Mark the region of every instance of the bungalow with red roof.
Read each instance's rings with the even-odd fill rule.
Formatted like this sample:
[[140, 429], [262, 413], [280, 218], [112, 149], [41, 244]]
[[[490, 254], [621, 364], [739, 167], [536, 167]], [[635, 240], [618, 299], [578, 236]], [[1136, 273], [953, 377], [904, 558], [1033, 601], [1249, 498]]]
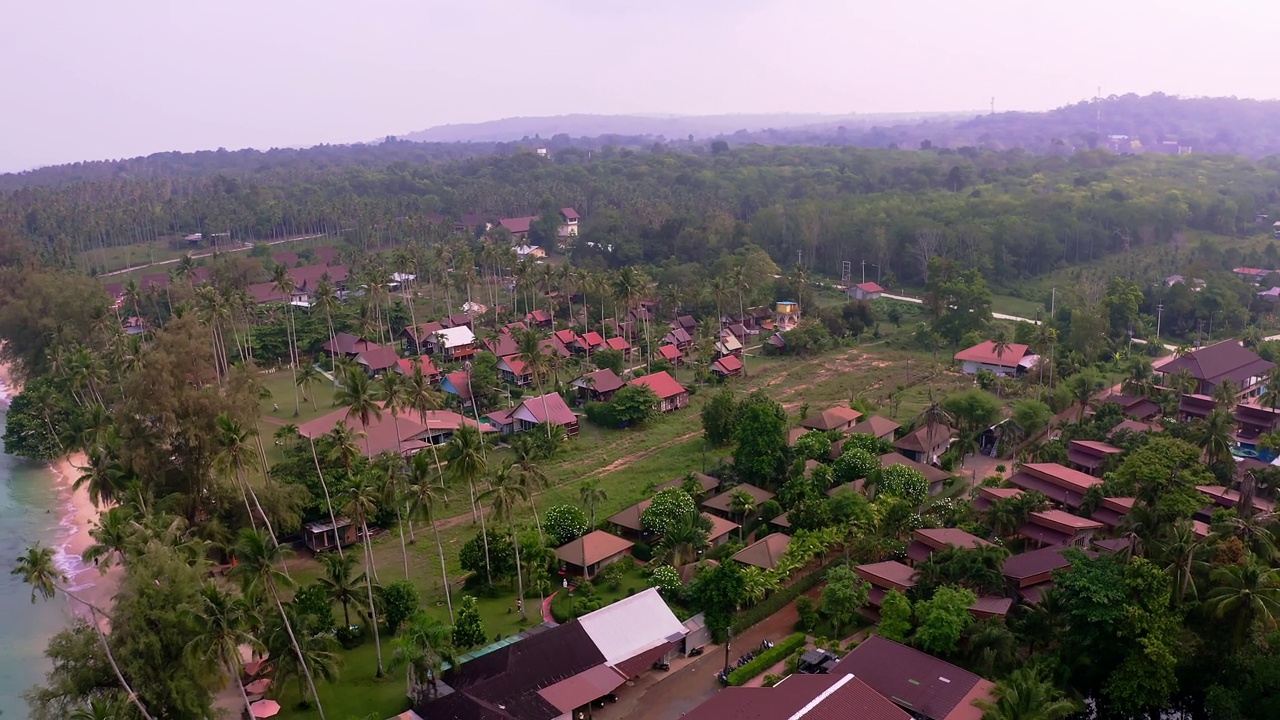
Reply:
[[527, 397], [518, 405], [512, 408], [491, 413], [485, 416], [488, 423], [504, 434], [520, 433], [534, 429], [543, 423], [564, 428], [569, 438], [578, 435], [578, 419], [558, 393], [549, 393], [541, 396]]
[[1236, 267], [1231, 271], [1240, 279], [1253, 284], [1258, 284], [1265, 277], [1274, 271], [1271, 270], [1249, 267]]
[[518, 354], [520, 351], [518, 342], [512, 333], [501, 332], [495, 336], [482, 341], [485, 347], [493, 354], [498, 357], [503, 357]]
[[861, 412], [842, 406], [837, 406], [818, 413], [801, 421], [800, 426], [809, 430], [828, 431], [832, 430], [847, 431], [854, 426], [862, 416]]
[[893, 447], [913, 461], [928, 465], [936, 461], [945, 452], [952, 442], [952, 429], [946, 425], [936, 424], [925, 424], [914, 431], [905, 435], [894, 442]]
[[1013, 555], [1005, 559], [1001, 571], [1016, 594], [1028, 602], [1037, 603], [1042, 599], [1045, 591], [1053, 587], [1052, 576], [1054, 571], [1069, 567], [1071, 563], [1063, 553], [1065, 547], [1046, 547]]
[[660, 359], [669, 363], [674, 367], [680, 367], [683, 363], [683, 354], [675, 345], [662, 345], [657, 348], [657, 354]]
[[322, 345], [322, 349], [331, 356], [355, 357], [362, 352], [374, 347], [380, 347], [377, 343], [367, 340], [359, 336], [344, 332], [337, 332], [333, 338]]
[[1242, 399], [1252, 397], [1260, 392], [1268, 373], [1276, 365], [1263, 359], [1236, 340], [1227, 340], [1206, 346], [1176, 358], [1154, 370], [1166, 378], [1171, 378], [1186, 368], [1196, 382], [1195, 394], [1212, 396], [1215, 388], [1225, 380], [1230, 380], [1238, 390], [1238, 397]]
[[496, 368], [502, 380], [507, 383], [522, 387], [533, 383], [533, 373], [526, 363], [516, 355], [510, 355], [499, 359]]
[[1130, 497], [1107, 497], [1102, 499], [1101, 504], [1090, 513], [1090, 519], [1099, 521], [1113, 530], [1117, 528], [1123, 520], [1131, 511], [1137, 499]]
[[849, 299], [860, 300], [872, 300], [880, 298], [885, 289], [875, 282], [864, 282], [851, 286], [847, 292]]
[[407, 455], [432, 445], [438, 445], [448, 441], [461, 426], [478, 427], [487, 433], [492, 430], [477, 425], [474, 420], [448, 410], [429, 411], [424, 414], [416, 411], [404, 410], [394, 414], [382, 408], [381, 417], [371, 416], [368, 424], [364, 424], [357, 415], [348, 417], [346, 408], [340, 408], [299, 426], [298, 431], [303, 438], [317, 439], [330, 432], [340, 424], [345, 424], [350, 432], [359, 436], [357, 444], [361, 452], [369, 458], [383, 452], [398, 450]]
[[1084, 440], [1073, 440], [1069, 443], [1067, 455], [1069, 465], [1073, 468], [1093, 476], [1101, 476], [1110, 458], [1117, 457], [1123, 450], [1104, 442]]
[[631, 344], [623, 337], [618, 336], [609, 338], [605, 341], [605, 348], [612, 350], [616, 350], [622, 354], [624, 360], [629, 361], [632, 359], [633, 351]]
[[974, 374], [985, 369], [997, 375], [1014, 375], [1022, 373], [1034, 366], [1039, 357], [1029, 352], [1028, 345], [1016, 343], [1007, 343], [1003, 348], [997, 348], [995, 341], [986, 341], [956, 353], [954, 359], [962, 364], [962, 371], [966, 374]]
[[429, 336], [427, 347], [428, 354], [438, 355], [446, 361], [459, 361], [470, 357], [476, 353], [476, 337], [470, 328], [464, 325], [443, 328]]
[[934, 552], [950, 547], [973, 549], [993, 546], [990, 542], [957, 528], [922, 528], [914, 531], [912, 540], [907, 549], [907, 558], [914, 564], [925, 560], [932, 556]]
[[440, 381], [441, 374], [428, 355], [422, 355], [417, 357], [403, 358], [398, 361], [395, 370], [401, 374], [407, 376], [413, 376], [416, 371], [420, 371], [430, 382], [435, 383]]
[[1141, 421], [1147, 420], [1159, 413], [1160, 409], [1158, 405], [1146, 397], [1121, 394], [1110, 394], [1100, 400], [1101, 404], [1114, 403], [1119, 405], [1124, 416]]
[[442, 378], [440, 384], [441, 392], [456, 397], [460, 406], [466, 409], [473, 408], [474, 403], [470, 379], [468, 371], [463, 370], [445, 374]]
[[744, 368], [742, 361], [732, 355], [726, 355], [710, 363], [710, 371], [722, 379], [741, 376]]
[[441, 323], [433, 321], [412, 326], [408, 326], [403, 329], [400, 334], [404, 341], [405, 352], [409, 354], [422, 354], [427, 352], [427, 347], [430, 336], [445, 328]]
[[470, 312], [465, 312], [449, 315], [440, 321], [444, 328], [465, 327], [469, 329], [473, 329], [474, 315]]
[[1009, 478], [1010, 484], [1027, 491], [1036, 491], [1046, 496], [1050, 501], [1074, 510], [1081, 507], [1085, 495], [1093, 486], [1101, 484], [1103, 480], [1055, 463], [1027, 463], [1022, 466], [1020, 471]]
[[782, 533], [773, 533], [748, 546], [731, 556], [733, 560], [742, 564], [768, 570], [775, 569], [789, 546], [792, 537]]
[[742, 483], [709, 498], [701, 503], [702, 507], [723, 517], [731, 518], [733, 514], [733, 495], [739, 491], [748, 493], [754, 500], [757, 508], [764, 503], [775, 497], [774, 493], [747, 483]]
[[571, 348], [577, 339], [577, 335], [573, 329], [563, 329], [552, 333], [552, 338], [560, 343], [567, 348]]
[[1029, 513], [1027, 522], [1018, 528], [1018, 534], [1042, 546], [1071, 546], [1086, 547], [1094, 533], [1104, 528], [1103, 523], [1074, 515], [1062, 510], [1054, 509]]
[[688, 390], [681, 385], [667, 371], [661, 371], [630, 380], [630, 385], [645, 385], [653, 390], [659, 400], [659, 408], [661, 412], [671, 412], [688, 406], [690, 398]]
[[498, 221], [497, 226], [506, 229], [509, 233], [514, 244], [519, 244], [527, 240], [532, 222], [537, 221], [540, 216], [533, 215], [508, 218], [503, 218]]
[[554, 319], [550, 311], [542, 309], [536, 309], [525, 315], [525, 321], [534, 327], [542, 329], [551, 329]]
[[879, 608], [882, 604], [886, 593], [890, 590], [895, 590], [904, 594], [915, 586], [915, 577], [916, 571], [912, 567], [897, 561], [885, 561], [881, 562], [856, 566], [853, 571], [862, 579], [871, 585], [868, 595], [868, 604], [875, 608]]
[[[279, 303], [287, 302], [298, 306], [311, 307], [312, 299], [317, 289], [323, 281], [327, 280], [338, 290], [342, 290], [349, 273], [346, 266], [310, 265], [289, 269], [287, 273], [294, 286], [287, 299], [279, 290], [274, 281], [252, 284], [247, 287], [247, 292], [258, 304]], [[143, 276], [144, 283], [151, 276]]]
[[1023, 490], [1016, 488], [997, 488], [983, 486], [979, 486], [973, 501], [974, 510], [983, 511], [990, 509], [995, 503], [1016, 498], [1022, 496]]
[[590, 331], [577, 337], [569, 344], [569, 348], [576, 353], [589, 355], [594, 352], [605, 347], [605, 340], [598, 332]]
[[674, 328], [662, 338], [661, 344], [666, 345], [673, 345], [678, 349], [682, 351], [688, 350], [693, 345], [693, 338], [691, 334], [682, 328]]
[[851, 673], [834, 674], [794, 674], [770, 687], [727, 687], [683, 716], [683, 720], [722, 720], [732, 718], [756, 720], [913, 720], [910, 715]]
[[624, 384], [623, 380], [612, 370], [607, 367], [587, 374], [573, 381], [571, 385], [578, 389], [579, 397], [586, 402], [607, 402]]
[[372, 344], [355, 355], [355, 362], [360, 366], [371, 376], [376, 376], [396, 366], [400, 359], [395, 350], [385, 346]]
[[861, 434], [870, 435], [882, 440], [892, 440], [895, 432], [902, 426], [893, 420], [881, 416], [871, 415], [863, 418], [848, 430], [849, 434]]
[[600, 530], [595, 530], [556, 549], [556, 555], [568, 572], [590, 579], [602, 569], [626, 556], [634, 545], [633, 542]]

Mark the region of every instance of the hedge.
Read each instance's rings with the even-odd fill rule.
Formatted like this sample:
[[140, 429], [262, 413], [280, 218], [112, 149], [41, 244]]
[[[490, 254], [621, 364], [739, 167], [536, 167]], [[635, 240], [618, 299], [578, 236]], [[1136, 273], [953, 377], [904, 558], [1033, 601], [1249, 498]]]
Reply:
[[804, 645], [807, 639], [805, 633], [795, 633], [772, 647], [760, 653], [752, 660], [741, 667], [734, 670], [728, 675], [728, 685], [733, 686], [740, 686], [782, 661], [794, 651]]
[[814, 587], [823, 579], [827, 565], [823, 565], [804, 577], [798, 579], [790, 585], [781, 589], [761, 602], [738, 615], [732, 623], [732, 628], [735, 633], [739, 633], [752, 626], [778, 611], [794, 600]]

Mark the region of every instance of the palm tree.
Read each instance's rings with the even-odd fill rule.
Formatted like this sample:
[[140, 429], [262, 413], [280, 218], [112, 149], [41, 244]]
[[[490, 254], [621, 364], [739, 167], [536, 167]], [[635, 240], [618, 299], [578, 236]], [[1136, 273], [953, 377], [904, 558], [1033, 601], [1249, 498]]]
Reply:
[[1179, 606], [1189, 594], [1193, 600], [1198, 598], [1194, 571], [1203, 564], [1196, 558], [1204, 543], [1196, 535], [1190, 520], [1181, 520], [1175, 522], [1164, 539], [1155, 545], [1153, 555], [1161, 559], [1165, 565], [1164, 569], [1172, 580], [1172, 601]]
[[133, 521], [133, 512], [131, 508], [121, 505], [99, 513], [95, 526], [88, 532], [96, 543], [86, 548], [82, 555], [83, 560], [94, 562], [103, 574], [117, 562], [122, 565], [126, 563], [126, 559], [134, 551], [136, 527]]
[[594, 478], [583, 481], [579, 488], [579, 498], [582, 504], [588, 509], [590, 524], [591, 528], [595, 529], [595, 510], [598, 505], [608, 500], [607, 492], [601, 487], [601, 483], [598, 478]]
[[1238, 402], [1239, 388], [1234, 382], [1227, 378], [1218, 383], [1214, 388], [1212, 397], [1217, 406], [1228, 410], [1234, 408]]
[[52, 599], [59, 592], [90, 609], [90, 624], [97, 634], [100, 643], [118, 681], [130, 700], [138, 709], [145, 720], [153, 719], [124, 677], [109, 646], [98, 616], [109, 619], [108, 615], [92, 604], [74, 594], [64, 587], [67, 579], [54, 563], [53, 550], [37, 544], [16, 560], [16, 565], [11, 571], [11, 575], [20, 576], [23, 582], [32, 587], [31, 600], [34, 604], [38, 596], [46, 600]]
[[1210, 465], [1231, 458], [1232, 442], [1232, 437], [1235, 427], [1234, 417], [1225, 410], [1215, 408], [1202, 420], [1198, 424], [1196, 431], [1196, 441], [1198, 445], [1204, 452], [1206, 460]]
[[329, 461], [338, 461], [346, 471], [347, 475], [351, 475], [357, 458], [361, 457], [361, 450], [359, 446], [359, 439], [365, 436], [364, 432], [353, 433], [344, 421], [339, 421], [330, 432], [326, 434], [323, 438], [328, 445], [329, 451], [327, 456]]
[[249, 605], [242, 596], [237, 596], [225, 591], [213, 580], [207, 580], [201, 588], [199, 605], [195, 612], [203, 631], [187, 644], [185, 651], [203, 665], [213, 669], [220, 667], [236, 685], [249, 716], [253, 715], [248, 695], [241, 680], [243, 669], [240, 646], [247, 645], [253, 648], [260, 648], [261, 644], [248, 630], [258, 623]]
[[1004, 353], [1010, 349], [1011, 343], [1007, 330], [1003, 327], [998, 327], [992, 337], [993, 349], [998, 359], [1002, 359]]
[[[353, 417], [358, 417], [362, 428], [367, 428], [371, 419], [382, 420], [382, 408], [379, 404], [371, 381], [368, 375], [360, 368], [352, 367], [345, 370], [343, 377], [343, 383], [336, 391], [335, 400], [338, 405], [349, 406], [345, 418], [349, 421]], [[366, 453], [372, 454], [368, 439], [366, 434]]]
[[1077, 422], [1083, 421], [1085, 412], [1092, 406], [1094, 399], [1103, 387], [1104, 380], [1095, 372], [1086, 370], [1070, 377], [1068, 383], [1072, 399], [1078, 406]]
[[316, 404], [315, 395], [312, 391], [315, 385], [319, 383], [322, 377], [316, 366], [309, 361], [296, 372], [296, 382], [304, 395], [304, 400], [306, 395], [310, 394], [313, 407], [313, 411], [318, 409]]
[[1141, 397], [1149, 397], [1155, 392], [1155, 383], [1154, 372], [1150, 362], [1145, 358], [1137, 356], [1130, 359], [1127, 368], [1127, 374], [1122, 385], [1123, 392]]
[[516, 476], [513, 465], [509, 460], [495, 472], [489, 488], [479, 496], [480, 503], [488, 502], [492, 506], [496, 521], [508, 525], [515, 553], [519, 603], [522, 619], [527, 620], [527, 612], [524, 606], [523, 575], [520, 562], [519, 543], [514, 522], [516, 511], [520, 503], [529, 501], [529, 494]]
[[325, 716], [310, 669], [280, 598], [279, 587], [289, 588], [293, 583], [289, 577], [276, 568], [286, 557], [286, 550], [271, 542], [259, 532], [250, 528], [242, 528], [234, 544], [234, 556], [237, 562], [230, 571], [232, 575], [241, 579], [242, 587], [250, 592], [258, 590], [266, 593], [275, 604], [296, 656], [298, 664], [307, 682], [321, 719]]
[[286, 267], [277, 264], [273, 270], [272, 284], [275, 291], [281, 294], [287, 307], [286, 324], [286, 332], [290, 355], [290, 365], [295, 386], [295, 407], [294, 418], [300, 414], [300, 398], [297, 387], [297, 374], [298, 356], [295, 330], [293, 320], [293, 305], [291, 300], [296, 287], [296, 283]]
[[[323, 277], [318, 284], [313, 299], [314, 306], [322, 310], [325, 314], [331, 349], [334, 345], [336, 336], [332, 317], [339, 304], [339, 300], [335, 286], [327, 277]], [[332, 357], [337, 357], [335, 353]], [[336, 370], [336, 365], [332, 369]]]
[[[408, 693], [417, 705], [435, 694], [438, 678], [444, 665], [456, 666], [457, 662], [452, 643], [452, 629], [421, 610], [412, 615], [393, 643], [394, 650], [391, 664], [394, 669], [404, 665], [407, 673]], [[422, 689], [425, 684], [428, 688], [424, 696]]]
[[[276, 686], [282, 686], [291, 679], [297, 679], [300, 697], [305, 694], [304, 680], [313, 679], [325, 682], [334, 682], [340, 660], [335, 651], [337, 643], [332, 634], [325, 632], [314, 632], [307, 627], [307, 618], [299, 613], [296, 604], [290, 603], [283, 606], [283, 612], [278, 616], [274, 616], [264, 625], [263, 638], [267, 656], [272, 658], [272, 675]], [[296, 652], [291, 646], [293, 639], [290, 628], [299, 628]]]
[[1264, 406], [1272, 410], [1273, 412], [1280, 408], [1280, 367], [1276, 367], [1268, 372], [1265, 388], [1259, 397], [1259, 402]]
[[730, 512], [741, 520], [740, 531], [740, 541], [744, 540], [743, 535], [745, 531], [746, 519], [756, 508], [756, 498], [744, 490], [739, 489], [734, 491], [730, 496]]
[[414, 456], [410, 466], [410, 476], [409, 481], [411, 504], [411, 516], [422, 515], [431, 526], [435, 539], [439, 556], [444, 590], [451, 624], [454, 620], [446, 562], [438, 526], [436, 520], [436, 511], [439, 503], [445, 502], [442, 490], [431, 485], [431, 476], [434, 471], [438, 476], [440, 467], [437, 459], [434, 469], [429, 465], [425, 454], [419, 453]]
[[1280, 569], [1267, 567], [1258, 563], [1255, 558], [1250, 558], [1245, 566], [1229, 565], [1214, 570], [1210, 578], [1216, 586], [1206, 597], [1205, 607], [1214, 617], [1234, 616], [1236, 620], [1233, 641], [1236, 648], [1241, 646], [1249, 630], [1255, 623], [1259, 623], [1265, 631], [1273, 630], [1280, 615]]
[[402, 553], [403, 567], [406, 579], [410, 576], [404, 529], [405, 524], [403, 511], [407, 506], [407, 495], [403, 470], [405, 464], [400, 456], [389, 453], [381, 453], [373, 468], [374, 478], [383, 504], [388, 504], [396, 510], [397, 522]]
[[1170, 388], [1181, 394], [1195, 393], [1198, 388], [1198, 382], [1195, 378], [1190, 369], [1183, 367], [1176, 372], [1166, 381]]
[[[518, 359], [525, 364], [532, 375], [542, 401], [544, 418], [549, 418], [546, 395], [543, 391], [543, 381], [550, 358], [542, 353], [542, 338], [536, 330], [517, 331], [516, 338], [518, 353]], [[549, 433], [551, 423], [547, 422]]]
[[224, 411], [215, 418], [215, 444], [217, 448], [214, 464], [226, 476], [234, 478], [232, 482], [237, 484], [245, 501], [252, 527], [256, 528], [255, 513], [248, 505], [248, 497], [252, 497], [254, 506], [266, 525], [272, 541], [279, 544], [271, 522], [261, 505], [255, 491], [248, 480], [246, 466], [253, 461], [249, 446], [250, 439], [257, 434], [256, 428], [248, 428]]
[[488, 469], [485, 441], [478, 428], [466, 425], [460, 427], [446, 445], [445, 454], [450, 473], [454, 478], [467, 484], [469, 490], [473, 519], [479, 519], [483, 526], [483, 515], [477, 512], [476, 505], [475, 482], [486, 474]]
[[75, 710], [67, 716], [68, 720], [115, 720], [119, 718], [128, 716], [128, 708], [123, 700], [114, 696], [96, 697], [90, 700], [90, 704], [86, 707]]
[[993, 691], [994, 700], [976, 700], [973, 704], [983, 711], [982, 720], [1061, 720], [1082, 709], [1080, 705], [1066, 697], [1061, 691], [1034, 669], [1024, 667], [1016, 670], [1005, 679], [997, 683]]
[[532, 510], [539, 539], [543, 539], [539, 515], [533, 497], [538, 492], [546, 488], [549, 482], [548, 478], [537, 462], [541, 452], [538, 441], [530, 434], [522, 434], [512, 439], [509, 444], [515, 456], [514, 464], [519, 473], [517, 480], [530, 496], [530, 505]]
[[371, 539], [367, 522], [369, 517], [376, 515], [378, 509], [379, 491], [365, 474], [358, 474], [349, 479], [342, 496], [345, 501], [343, 509], [344, 514], [353, 517], [360, 527], [363, 538], [365, 561], [365, 583], [367, 591], [371, 622], [374, 634], [377, 659], [377, 677], [382, 678], [384, 672], [379, 631], [373, 589], [373, 580], [376, 574], [371, 547]]
[[697, 555], [709, 546], [709, 533], [706, 527], [707, 520], [696, 510], [680, 517], [668, 528], [658, 546], [658, 555], [674, 567], [678, 569], [683, 565], [696, 559]]
[[323, 588], [328, 599], [341, 605], [344, 613], [344, 627], [351, 628], [349, 611], [350, 605], [358, 601], [359, 586], [365, 582], [365, 575], [352, 576], [355, 565], [355, 557], [326, 553], [319, 556], [324, 567], [324, 574], [315, 581]]

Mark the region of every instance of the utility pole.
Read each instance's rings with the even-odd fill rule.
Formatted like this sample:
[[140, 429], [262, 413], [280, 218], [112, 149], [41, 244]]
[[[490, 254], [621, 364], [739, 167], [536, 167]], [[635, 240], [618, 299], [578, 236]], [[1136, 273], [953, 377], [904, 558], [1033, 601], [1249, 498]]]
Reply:
[[1050, 311], [1051, 319], [1055, 316], [1056, 302], [1056, 287], [1051, 288], [1051, 309]]
[[865, 272], [866, 262], [864, 258], [861, 262], [861, 282], [864, 283], [866, 282], [866, 277]]
[[1161, 331], [1161, 322], [1162, 316], [1163, 304], [1157, 304], [1157, 332], [1156, 339], [1157, 343], [1159, 343]]

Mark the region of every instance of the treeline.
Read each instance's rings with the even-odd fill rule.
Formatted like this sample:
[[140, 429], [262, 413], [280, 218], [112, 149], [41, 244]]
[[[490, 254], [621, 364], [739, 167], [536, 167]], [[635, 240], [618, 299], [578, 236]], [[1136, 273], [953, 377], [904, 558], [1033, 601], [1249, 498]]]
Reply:
[[[1098, 151], [1046, 158], [1017, 150], [993, 152], [974, 149], [915, 151], [756, 146], [702, 154], [609, 147], [591, 154], [570, 148], [544, 158], [528, 151], [433, 164], [415, 143], [390, 142], [375, 149], [328, 148], [282, 152], [287, 162], [262, 161], [258, 168], [221, 171], [212, 153], [207, 175], [140, 172], [137, 177], [22, 189], [0, 197], [0, 218], [56, 265], [93, 270], [87, 251], [194, 232], [229, 232], [235, 239], [250, 240], [313, 232], [341, 232], [356, 248], [386, 247], [414, 240], [437, 242], [452, 233], [454, 218], [470, 212], [498, 217], [530, 214], [548, 206], [577, 208], [584, 217], [578, 261], [614, 267], [635, 264], [706, 263], [751, 241], [787, 268], [800, 261], [817, 276], [838, 277], [842, 261], [871, 264], [879, 277], [922, 286], [930, 257], [951, 257], [1002, 285], [1129, 248], [1161, 246], [1189, 229], [1228, 236], [1254, 230], [1258, 214], [1280, 215], [1280, 162], [1253, 163], [1229, 157], [1121, 157]], [[377, 159], [336, 161], [347, 153]]]

